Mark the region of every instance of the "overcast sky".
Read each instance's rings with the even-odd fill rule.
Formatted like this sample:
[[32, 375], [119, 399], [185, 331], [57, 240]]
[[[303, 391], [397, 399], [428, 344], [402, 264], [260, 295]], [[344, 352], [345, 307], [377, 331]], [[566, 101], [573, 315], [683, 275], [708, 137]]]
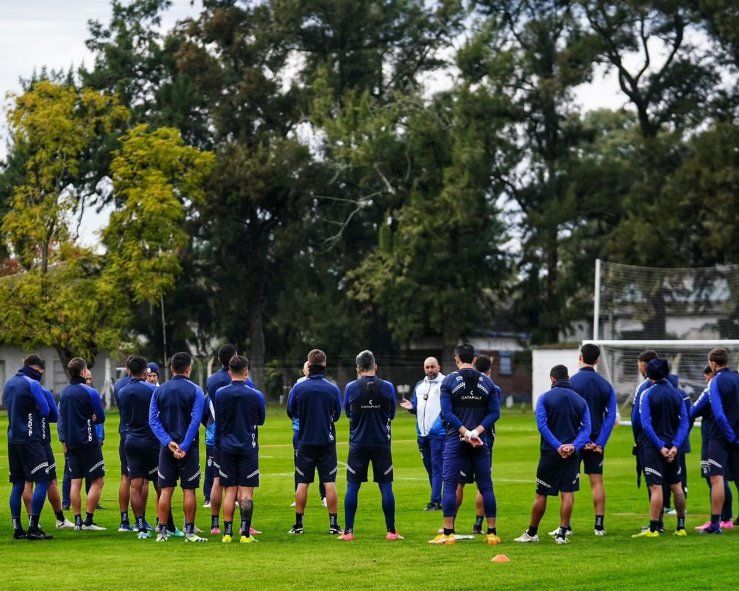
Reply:
[[[104, 23], [108, 22], [111, 10], [109, 0], [0, 0], [0, 95], [3, 107], [0, 116], [0, 159], [6, 154], [6, 123], [7, 93], [20, 91], [19, 79], [28, 77], [43, 66], [52, 69], [67, 69], [71, 66], [78, 67], [82, 64], [91, 65], [93, 60], [84, 43], [89, 36], [87, 25], [89, 20], [98, 20]], [[615, 77], [597, 75], [593, 83], [578, 88], [576, 95], [582, 110], [589, 110], [603, 107], [618, 108], [624, 105], [625, 100], [618, 90]], [[173, 0], [171, 8], [163, 16], [162, 25], [166, 30], [178, 20], [197, 13], [201, 5], [200, 0]], [[81, 234], [84, 242], [90, 244], [95, 242], [95, 231], [107, 222], [107, 215], [83, 219]], [[434, 86], [442, 87], [448, 84], [443, 75], [435, 74], [427, 82]]]

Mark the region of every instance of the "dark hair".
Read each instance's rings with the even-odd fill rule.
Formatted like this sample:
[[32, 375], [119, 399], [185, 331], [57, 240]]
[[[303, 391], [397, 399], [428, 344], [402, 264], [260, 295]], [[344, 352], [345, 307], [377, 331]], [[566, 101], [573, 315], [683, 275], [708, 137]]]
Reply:
[[555, 365], [550, 371], [550, 377], [555, 378], [556, 381], [560, 381], [567, 380], [569, 376], [568, 368], [563, 365]]
[[28, 356], [23, 360], [23, 365], [27, 367], [38, 367], [45, 370], [45, 362], [38, 354], [32, 354]]
[[474, 368], [481, 373], [485, 373], [491, 370], [492, 366], [492, 359], [487, 355], [482, 354], [477, 356], [474, 363]]
[[720, 367], [725, 367], [728, 363], [728, 353], [726, 349], [720, 347], [716, 347], [709, 352], [708, 357], [709, 362], [715, 363]]
[[85, 360], [79, 357], [75, 357], [69, 361], [67, 368], [69, 372], [70, 377], [75, 378], [81, 378], [83, 371], [87, 368], [87, 364]]
[[307, 359], [309, 365], [318, 365], [325, 366], [327, 363], [327, 359], [326, 355], [322, 350], [318, 349], [314, 349], [309, 352]]
[[588, 343], [583, 345], [580, 351], [582, 358], [583, 362], [588, 365], [594, 365], [599, 358], [601, 352], [599, 346], [592, 344]]
[[189, 353], [185, 352], [178, 352], [173, 355], [170, 360], [170, 365], [173, 373], [177, 374], [181, 374], [185, 372], [192, 364], [192, 357]]
[[218, 354], [218, 358], [221, 363], [223, 367], [229, 367], [229, 363], [231, 358], [236, 355], [237, 351], [236, 347], [232, 344], [225, 344], [219, 349]]
[[127, 368], [130, 375], [137, 376], [144, 374], [147, 370], [147, 361], [144, 357], [140, 356], [130, 356], [127, 360]]
[[713, 370], [710, 365], [706, 365], [704, 368], [703, 373], [705, 375], [709, 375], [713, 374]]
[[462, 363], [472, 363], [475, 356], [475, 352], [474, 348], [471, 344], [467, 343], [463, 343], [455, 347], [454, 353], [459, 359]]
[[652, 350], [645, 350], [638, 354], [637, 358], [639, 362], [647, 363], [652, 360], [658, 357], [657, 351]]
[[369, 350], [365, 350], [356, 355], [356, 366], [358, 370], [363, 371], [371, 371], [374, 367], [376, 363], [375, 357], [373, 353]]
[[241, 374], [245, 372], [249, 367], [249, 363], [247, 358], [243, 356], [239, 355], [233, 355], [227, 364], [231, 372], [237, 374]]

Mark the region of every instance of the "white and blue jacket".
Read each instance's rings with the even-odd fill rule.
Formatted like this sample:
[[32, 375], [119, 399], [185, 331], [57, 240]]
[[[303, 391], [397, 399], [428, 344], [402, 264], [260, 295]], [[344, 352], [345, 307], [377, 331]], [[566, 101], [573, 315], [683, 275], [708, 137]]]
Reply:
[[440, 389], [445, 376], [440, 373], [431, 381], [427, 376], [416, 384], [411, 398], [412, 408], [411, 413], [417, 415], [416, 427], [418, 436], [444, 437], [446, 433], [441, 421]]

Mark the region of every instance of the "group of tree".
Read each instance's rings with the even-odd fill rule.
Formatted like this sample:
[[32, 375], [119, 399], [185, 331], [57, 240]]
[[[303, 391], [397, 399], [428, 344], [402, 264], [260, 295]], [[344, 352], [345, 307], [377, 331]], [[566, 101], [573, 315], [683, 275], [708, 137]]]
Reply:
[[[185, 347], [206, 353], [217, 340], [233, 341], [248, 352], [254, 366], [295, 365], [309, 347], [320, 345], [345, 365], [361, 347], [397, 353], [416, 337], [437, 336], [448, 344], [473, 331], [499, 323], [531, 334], [534, 342], [555, 341], [574, 321], [589, 315], [594, 258], [652, 266], [704, 266], [739, 261], [739, 146], [738, 109], [739, 7], [729, 0], [582, 0], [337, 0], [265, 1], [204, 0], [192, 16], [163, 31], [160, 19], [170, 0], [113, 0], [110, 23], [91, 23], [89, 44], [95, 63], [64, 75], [45, 75], [28, 80], [9, 113], [10, 144], [0, 179], [4, 276], [0, 281], [0, 332], [4, 341], [28, 345], [51, 344], [66, 356], [129, 346], [159, 357]], [[96, 251], [75, 244], [73, 222], [81, 208], [115, 207]], [[579, 86], [611, 77], [617, 81], [623, 109], [584, 111], [576, 99]]]

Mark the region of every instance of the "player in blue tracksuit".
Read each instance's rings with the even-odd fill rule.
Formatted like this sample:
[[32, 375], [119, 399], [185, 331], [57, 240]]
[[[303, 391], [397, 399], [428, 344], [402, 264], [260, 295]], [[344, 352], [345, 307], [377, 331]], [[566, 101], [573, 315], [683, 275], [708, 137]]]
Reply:
[[[30, 355], [24, 361], [23, 367], [5, 383], [3, 393], [3, 402], [8, 414], [8, 456], [11, 487], [10, 510], [13, 527], [13, 539], [45, 540], [51, 538], [39, 526], [40, 515], [45, 501], [49, 483], [49, 463], [43, 442], [42, 419], [53, 413], [40, 382], [45, 370], [45, 362], [37, 355]], [[34, 483], [35, 487], [32, 498], [28, 533], [23, 530], [21, 522], [21, 512], [23, 493], [26, 482]]]
[[215, 444], [219, 452], [220, 465], [219, 474], [221, 484], [225, 490], [224, 499], [224, 530], [223, 542], [231, 542], [233, 534], [233, 519], [235, 504], [239, 505], [241, 518], [240, 543], [251, 543], [256, 540], [250, 533], [253, 510], [253, 496], [254, 488], [259, 486], [258, 426], [264, 424], [266, 412], [265, 399], [261, 392], [247, 385], [248, 377], [248, 361], [244, 356], [234, 355], [229, 362], [229, 373], [232, 379], [231, 383], [217, 390], [213, 401], [215, 408]]
[[295, 509], [296, 521], [288, 533], [295, 534], [303, 534], [303, 518], [309, 484], [313, 482], [316, 469], [319, 474], [319, 479], [325, 483], [327, 504], [330, 522], [329, 534], [342, 534], [337, 518], [338, 500], [335, 482], [338, 469], [336, 450], [336, 433], [334, 423], [340, 419], [342, 411], [340, 391], [337, 386], [326, 380], [325, 375], [327, 359], [325, 353], [317, 348], [308, 353], [308, 375], [306, 380], [297, 382], [290, 392], [287, 405], [287, 413], [290, 418], [299, 420], [298, 446], [295, 470], [298, 476], [298, 485], [295, 497]]
[[444, 487], [442, 501], [444, 520], [444, 532], [429, 542], [436, 544], [455, 543], [454, 524], [457, 511], [457, 486], [466, 475], [473, 474], [479, 490], [483, 497], [484, 512], [488, 522], [487, 541], [491, 544], [499, 543], [495, 524], [497, 509], [494, 496], [490, 465], [490, 449], [487, 441], [481, 437], [492, 428], [500, 414], [499, 400], [492, 380], [473, 368], [475, 353], [472, 345], [464, 344], [455, 347], [455, 360], [458, 370], [447, 375], [441, 386], [441, 418], [447, 430], [444, 452]]
[[656, 357], [647, 364], [647, 376], [652, 384], [640, 397], [640, 416], [642, 429], [639, 445], [642, 451], [645, 478], [650, 491], [650, 528], [634, 536], [658, 537], [661, 527], [661, 519], [663, 504], [662, 486], [666, 482], [672, 489], [677, 515], [677, 526], [675, 535], [685, 536], [685, 499], [682, 489], [681, 474], [680, 450], [689, 431], [689, 423], [686, 407], [681, 394], [668, 382], [669, 367], [667, 361]]
[[344, 408], [350, 423], [350, 443], [347, 464], [347, 491], [345, 497], [345, 529], [339, 540], [350, 541], [354, 539], [354, 523], [358, 502], [358, 494], [362, 483], [367, 481], [370, 462], [373, 469], [373, 479], [379, 486], [387, 531], [386, 538], [389, 542], [403, 538], [395, 530], [395, 499], [392, 488], [393, 474], [393, 466], [391, 450], [391, 421], [395, 418], [396, 404], [395, 387], [389, 382], [376, 377], [377, 365], [372, 351], [365, 350], [359, 353], [356, 358], [358, 379], [346, 385], [344, 399]]
[[418, 446], [422, 456], [422, 460], [428, 476], [431, 489], [430, 498], [425, 510], [430, 511], [441, 510], [441, 498], [443, 478], [443, 453], [446, 431], [441, 421], [440, 394], [440, 388], [445, 376], [441, 372], [438, 360], [434, 357], [428, 357], [424, 362], [424, 379], [417, 382], [410, 400], [402, 399], [400, 406], [416, 416], [416, 426]]
[[159, 454], [159, 443], [149, 424], [149, 409], [156, 386], [147, 381], [147, 360], [140, 356], [130, 356], [127, 361], [128, 370], [130, 378], [129, 384], [119, 390], [118, 403], [121, 414], [121, 420], [125, 425], [126, 438], [124, 447], [131, 486], [131, 503], [133, 508], [139, 540], [151, 538], [146, 526], [145, 512], [148, 495], [147, 482], [153, 481], [158, 493], [157, 477]]
[[525, 543], [539, 542], [538, 527], [546, 509], [547, 497], [561, 494], [560, 527], [553, 539], [559, 544], [567, 544], [567, 528], [570, 523], [575, 493], [579, 488], [579, 452], [590, 440], [591, 428], [590, 414], [586, 401], [572, 389], [567, 368], [561, 364], [551, 368], [550, 375], [552, 389], [540, 396], [536, 406], [536, 415], [537, 427], [541, 435], [541, 455], [537, 470], [537, 482], [536, 495], [532, 510], [529, 528], [513, 541]]
[[[706, 480], [709, 490], [709, 504], [711, 497], [711, 482], [709, 474], [708, 453], [708, 445], [713, 426], [713, 417], [710, 404], [710, 390], [709, 385], [714, 373], [711, 366], [705, 366], [704, 371], [704, 378], [706, 382], [706, 386], [694, 404], [689, 411], [691, 422], [702, 416], [701, 429], [701, 474]], [[733, 498], [727, 477], [724, 481], [724, 500], [719, 523], [721, 527], [731, 528], [735, 524], [731, 523]], [[710, 526], [710, 521], [697, 528], [700, 532]]]
[[[689, 432], [680, 448], [678, 457], [681, 464], [681, 484], [687, 502], [688, 487], [687, 489], [687, 477], [686, 454], [691, 453], [690, 436]], [[670, 373], [667, 378], [670, 383], [681, 396], [685, 404], [687, 413], [689, 417], [692, 406], [692, 398], [679, 386], [679, 378], [675, 373]], [[671, 506], [671, 489], [666, 483], [663, 487], [663, 504], [664, 502], [663, 513], [674, 512]], [[692, 424], [689, 420], [689, 424], [692, 429]]]
[[[220, 535], [219, 519], [223, 493], [219, 475], [220, 462], [215, 444], [215, 417], [213, 399], [217, 390], [231, 383], [228, 367], [229, 361], [238, 352], [233, 344], [224, 344], [218, 351], [217, 356], [222, 368], [209, 376], [206, 382], [206, 393], [202, 421], [205, 428], [206, 456], [206, 466], [203, 490], [205, 501], [203, 506], [211, 508], [211, 535]], [[247, 377], [246, 383], [250, 388], [257, 389], [251, 379]]]
[[[75, 530], [89, 530], [96, 531], [106, 529], [95, 524], [93, 520], [94, 512], [98, 505], [104, 481], [105, 467], [97, 431], [94, 426], [105, 422], [105, 414], [98, 391], [86, 384], [84, 373], [87, 368], [85, 360], [75, 357], [67, 364], [71, 383], [61, 392], [60, 403], [60, 435], [68, 457], [71, 481], [70, 498], [75, 520]], [[81, 517], [81, 487], [83, 478], [89, 478], [91, 483], [86, 500], [86, 514], [84, 524]]]
[[178, 479], [183, 492], [183, 507], [185, 515], [185, 542], [197, 542], [208, 541], [195, 533], [196, 498], [195, 491], [199, 486], [200, 473], [198, 439], [198, 430], [202, 417], [204, 402], [204, 395], [200, 387], [189, 380], [192, 369], [192, 358], [189, 353], [181, 352], [173, 355], [170, 361], [173, 378], [155, 390], [151, 400], [149, 412], [149, 423], [160, 444], [158, 467], [158, 481], [161, 491], [158, 507], [158, 528], [157, 541], [162, 542], [168, 539], [166, 523], [171, 507], [171, 498]]
[[708, 455], [708, 474], [712, 486], [711, 522], [708, 528], [704, 529], [703, 533], [716, 534], [721, 532], [720, 518], [725, 496], [725, 481], [729, 475], [739, 480], [739, 374], [728, 367], [728, 352], [722, 348], [715, 348], [709, 352], [708, 361], [714, 375], [709, 386], [709, 398], [713, 421], [709, 432]]
[[[571, 387], [587, 402], [591, 421], [591, 430], [590, 437], [580, 454], [580, 458], [591, 485], [595, 517], [594, 531], [596, 535], [605, 535], [604, 522], [606, 496], [603, 481], [604, 450], [615, 424], [617, 406], [615, 390], [609, 382], [594, 370], [600, 358], [600, 348], [592, 344], [586, 344], [581, 348], [579, 360], [580, 370], [570, 378]], [[572, 531], [568, 523], [568, 532]]]
[[[120, 480], [118, 493], [119, 507], [121, 515], [121, 520], [119, 526], [119, 531], [133, 531], [128, 516], [128, 509], [130, 504], [131, 494], [130, 487], [131, 485], [128, 470], [125, 449], [126, 431], [125, 422], [121, 419], [118, 426], [119, 442], [118, 451], [121, 470], [120, 471]], [[122, 388], [130, 384], [131, 379], [126, 368], [124, 375], [117, 380], [113, 387], [113, 393], [116, 405], [120, 409], [119, 394]], [[127, 367], [130, 356], [126, 360], [126, 367]]]

